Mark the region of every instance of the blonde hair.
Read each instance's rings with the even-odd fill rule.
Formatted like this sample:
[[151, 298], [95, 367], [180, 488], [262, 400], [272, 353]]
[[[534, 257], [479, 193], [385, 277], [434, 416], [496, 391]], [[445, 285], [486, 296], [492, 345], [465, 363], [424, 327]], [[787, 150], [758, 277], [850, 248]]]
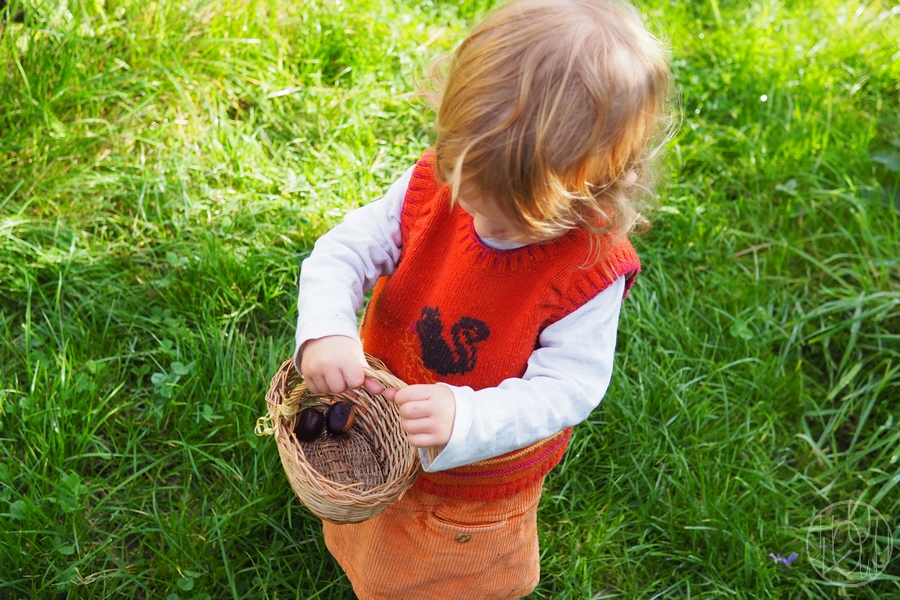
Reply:
[[609, 0], [516, 0], [493, 11], [462, 43], [449, 60], [449, 70], [445, 83], [439, 75], [440, 61], [431, 69], [437, 91], [432, 97], [437, 109], [436, 159], [439, 177], [451, 187], [454, 203], [464, 182], [473, 184], [530, 237], [549, 239], [582, 226], [599, 235], [632, 233], [649, 224], [638, 211], [635, 201], [653, 187], [653, 160], [666, 141], [672, 120], [664, 113], [671, 86], [671, 78], [663, 45], [645, 29], [638, 11], [627, 3]]

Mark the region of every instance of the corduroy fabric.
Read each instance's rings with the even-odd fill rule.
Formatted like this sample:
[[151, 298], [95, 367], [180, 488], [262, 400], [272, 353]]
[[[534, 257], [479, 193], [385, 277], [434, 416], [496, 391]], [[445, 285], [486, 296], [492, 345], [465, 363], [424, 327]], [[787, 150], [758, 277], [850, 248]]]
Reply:
[[[510, 250], [494, 250], [484, 245], [476, 235], [472, 218], [457, 205], [451, 209], [449, 189], [436, 180], [433, 151], [429, 150], [414, 168], [401, 213], [401, 255], [393, 274], [378, 281], [360, 332], [365, 350], [384, 361], [390, 371], [409, 384], [441, 382], [478, 389], [497, 386], [507, 378], [522, 377], [543, 329], [581, 307], [622, 275], [626, 275], [626, 294], [641, 266], [632, 245], [624, 239], [614, 244], [607, 239], [599, 250], [588, 232], [576, 229], [553, 241]], [[477, 500], [499, 499], [521, 492], [549, 472], [563, 456], [571, 432], [567, 431], [506, 455], [441, 473], [421, 473], [415, 489], [439, 496]]]
[[346, 525], [323, 524], [326, 545], [348, 576], [359, 600], [510, 600], [524, 597], [533, 591], [539, 581], [540, 573], [536, 516], [543, 479], [515, 495], [498, 501], [475, 502], [439, 497], [412, 489], [378, 516], [362, 523]]

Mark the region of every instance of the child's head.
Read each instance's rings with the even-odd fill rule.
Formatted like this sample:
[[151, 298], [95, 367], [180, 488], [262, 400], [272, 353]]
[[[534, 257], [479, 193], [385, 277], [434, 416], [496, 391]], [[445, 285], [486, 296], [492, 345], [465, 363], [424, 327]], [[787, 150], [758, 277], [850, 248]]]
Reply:
[[647, 188], [652, 144], [667, 122], [664, 107], [670, 88], [670, 74], [662, 45], [643, 26], [640, 15], [632, 6], [615, 0], [514, 0], [491, 13], [465, 40], [452, 57], [439, 102], [436, 151], [439, 174], [458, 198], [460, 189], [479, 189], [482, 201], [489, 201], [520, 225], [523, 234], [540, 240], [554, 237], [583, 225], [597, 232], [627, 233], [643, 221], [632, 203]]

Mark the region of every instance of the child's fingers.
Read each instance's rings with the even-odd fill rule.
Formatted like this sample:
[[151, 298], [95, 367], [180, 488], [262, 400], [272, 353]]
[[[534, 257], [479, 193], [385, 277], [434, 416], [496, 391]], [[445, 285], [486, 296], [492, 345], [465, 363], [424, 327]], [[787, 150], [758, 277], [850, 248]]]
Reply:
[[402, 428], [407, 435], [408, 442], [416, 447], [427, 447], [441, 445], [446, 441], [439, 441], [437, 432], [439, 428], [432, 418], [420, 418], [418, 419], [404, 419], [401, 424]]
[[418, 384], [398, 390], [385, 390], [384, 397], [395, 402], [400, 413], [401, 425], [412, 445], [422, 448], [429, 446], [437, 446], [447, 443], [453, 430], [453, 419], [456, 412], [456, 405], [451, 390], [444, 386]]
[[443, 445], [446, 442], [439, 441], [439, 438], [433, 434], [429, 433], [422, 434], [406, 434], [410, 444], [418, 448], [426, 448]]
[[338, 393], [343, 392], [349, 389], [357, 389], [365, 387], [368, 385], [374, 387], [379, 386], [377, 382], [365, 376], [361, 365], [355, 364], [350, 364], [343, 367], [340, 374], [339, 388], [333, 388], [331, 393]]
[[430, 398], [433, 392], [432, 388], [433, 386], [425, 384], [416, 384], [395, 392], [394, 400], [399, 406], [410, 402], [417, 401], [426, 400]]
[[323, 389], [327, 384], [323, 375], [315, 374], [304, 374], [304, 381], [309, 391], [314, 394], [324, 393]]
[[340, 370], [335, 370], [327, 373], [325, 378], [326, 380], [326, 391], [332, 393], [339, 393], [344, 391], [349, 387], [351, 387], [346, 374]]
[[342, 371], [337, 371], [318, 376], [314, 375], [305, 378], [309, 391], [314, 394], [333, 393], [340, 393], [350, 389], [354, 389], [363, 387], [371, 393], [376, 394], [382, 394], [386, 389], [378, 382], [371, 378], [365, 377], [360, 373], [360, 378], [345, 375]]
[[435, 428], [435, 424], [432, 419], [425, 417], [426, 418], [412, 419], [404, 419], [401, 425], [402, 429], [408, 434], [413, 435], [425, 433], [430, 434], [434, 432]]
[[353, 389], [361, 387], [364, 383], [364, 379], [361, 372], [359, 378], [347, 375], [341, 370], [330, 370], [320, 374], [315, 374], [305, 377], [306, 384], [310, 392], [314, 394], [341, 393], [349, 389]]
[[455, 404], [453, 395], [449, 388], [437, 385], [414, 385], [392, 393], [389, 397], [397, 404], [402, 421], [401, 426], [406, 433], [410, 443], [418, 447], [446, 444], [451, 436], [455, 411]]
[[[369, 377], [365, 377], [363, 384], [363, 387], [371, 393], [376, 394], [381, 394], [387, 390], [377, 381]], [[389, 397], [388, 400], [392, 400]]]
[[427, 402], [419, 401], [408, 401], [402, 404], [399, 404], [399, 411], [402, 418], [411, 420], [414, 419], [422, 419], [431, 416], [431, 410]]
[[336, 335], [307, 341], [303, 346], [300, 369], [311, 392], [320, 394], [329, 393], [338, 393], [363, 386], [366, 380], [363, 368], [366, 363], [359, 342], [348, 337]]

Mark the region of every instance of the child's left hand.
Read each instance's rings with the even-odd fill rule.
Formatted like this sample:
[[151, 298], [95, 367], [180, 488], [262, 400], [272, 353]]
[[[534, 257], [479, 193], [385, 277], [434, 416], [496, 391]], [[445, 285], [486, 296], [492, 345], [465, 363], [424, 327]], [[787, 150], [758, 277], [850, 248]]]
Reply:
[[412, 445], [423, 448], [445, 445], [449, 440], [452, 432], [455, 415], [455, 397], [450, 389], [442, 385], [412, 385], [401, 390], [388, 389], [384, 391], [384, 397], [398, 404], [402, 422], [402, 427]]

